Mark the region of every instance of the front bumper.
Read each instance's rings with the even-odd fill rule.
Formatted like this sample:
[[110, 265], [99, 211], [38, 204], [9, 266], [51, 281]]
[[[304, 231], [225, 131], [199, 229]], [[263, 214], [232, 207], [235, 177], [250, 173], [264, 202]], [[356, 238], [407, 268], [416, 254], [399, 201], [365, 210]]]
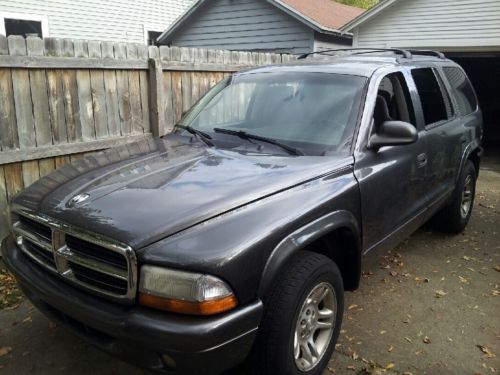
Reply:
[[185, 316], [148, 309], [140, 306], [123, 306], [88, 294], [47, 273], [34, 264], [20, 251], [10, 236], [1, 243], [1, 249], [5, 263], [15, 276], [21, 288], [34, 305], [50, 318], [65, 326], [87, 341], [107, 352], [139, 366], [175, 374], [216, 374], [235, 366], [246, 358], [254, 341], [263, 311], [262, 301], [257, 301], [224, 314], [211, 317], [197, 317]]

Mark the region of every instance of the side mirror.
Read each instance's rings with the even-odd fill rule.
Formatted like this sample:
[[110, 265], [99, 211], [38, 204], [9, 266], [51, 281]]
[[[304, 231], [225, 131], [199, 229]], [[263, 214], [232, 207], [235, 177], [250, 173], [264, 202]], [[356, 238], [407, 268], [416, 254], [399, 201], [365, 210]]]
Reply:
[[387, 146], [403, 145], [415, 143], [418, 139], [418, 133], [415, 127], [410, 123], [399, 121], [387, 121], [382, 123], [376, 133], [371, 136], [368, 143], [368, 148], [377, 151], [382, 147]]

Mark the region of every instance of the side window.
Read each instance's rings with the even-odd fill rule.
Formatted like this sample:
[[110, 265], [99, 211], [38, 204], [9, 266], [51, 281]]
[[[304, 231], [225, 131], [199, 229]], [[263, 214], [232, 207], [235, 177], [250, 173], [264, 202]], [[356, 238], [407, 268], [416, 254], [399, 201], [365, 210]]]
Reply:
[[417, 69], [413, 69], [412, 74], [420, 99], [426, 126], [440, 121], [447, 120], [450, 114], [450, 108], [448, 98], [443, 96], [443, 91], [432, 68], [421, 68]]
[[407, 84], [405, 79], [402, 73], [396, 72], [388, 75], [383, 78], [379, 86], [377, 96], [374, 114], [375, 129], [376, 128], [385, 121], [392, 120], [407, 122], [416, 125], [414, 110]]
[[471, 113], [475, 111], [477, 107], [477, 100], [474, 91], [470, 82], [464, 72], [460, 69], [456, 67], [444, 67], [443, 69], [444, 73], [450, 84], [452, 88], [457, 101], [458, 107], [462, 115], [466, 115]]

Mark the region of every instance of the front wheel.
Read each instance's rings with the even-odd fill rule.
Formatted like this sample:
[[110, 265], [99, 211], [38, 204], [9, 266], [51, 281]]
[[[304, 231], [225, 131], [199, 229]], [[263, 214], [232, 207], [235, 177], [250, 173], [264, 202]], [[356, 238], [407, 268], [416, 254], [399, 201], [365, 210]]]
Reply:
[[257, 374], [288, 374], [319, 375], [326, 367], [333, 351], [340, 331], [344, 306], [344, 293], [341, 275], [335, 263], [323, 255], [307, 251], [300, 251], [290, 262], [287, 268], [275, 283], [269, 295], [265, 300], [265, 312], [257, 341], [254, 348], [254, 357], [252, 363], [258, 367]]

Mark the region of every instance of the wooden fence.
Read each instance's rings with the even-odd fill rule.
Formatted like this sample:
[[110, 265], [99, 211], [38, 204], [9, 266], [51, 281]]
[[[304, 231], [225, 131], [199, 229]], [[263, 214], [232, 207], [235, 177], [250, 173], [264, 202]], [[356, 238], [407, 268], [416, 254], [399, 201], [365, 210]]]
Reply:
[[7, 232], [8, 203], [16, 193], [56, 168], [83, 156], [87, 153], [154, 136], [166, 134], [180, 118], [182, 114], [218, 81], [236, 71], [253, 66], [285, 62], [294, 58], [287, 55], [169, 47], [159, 47], [133, 44], [48, 38], [44, 39], [13, 36], [6, 38], [0, 35], [0, 239]]

